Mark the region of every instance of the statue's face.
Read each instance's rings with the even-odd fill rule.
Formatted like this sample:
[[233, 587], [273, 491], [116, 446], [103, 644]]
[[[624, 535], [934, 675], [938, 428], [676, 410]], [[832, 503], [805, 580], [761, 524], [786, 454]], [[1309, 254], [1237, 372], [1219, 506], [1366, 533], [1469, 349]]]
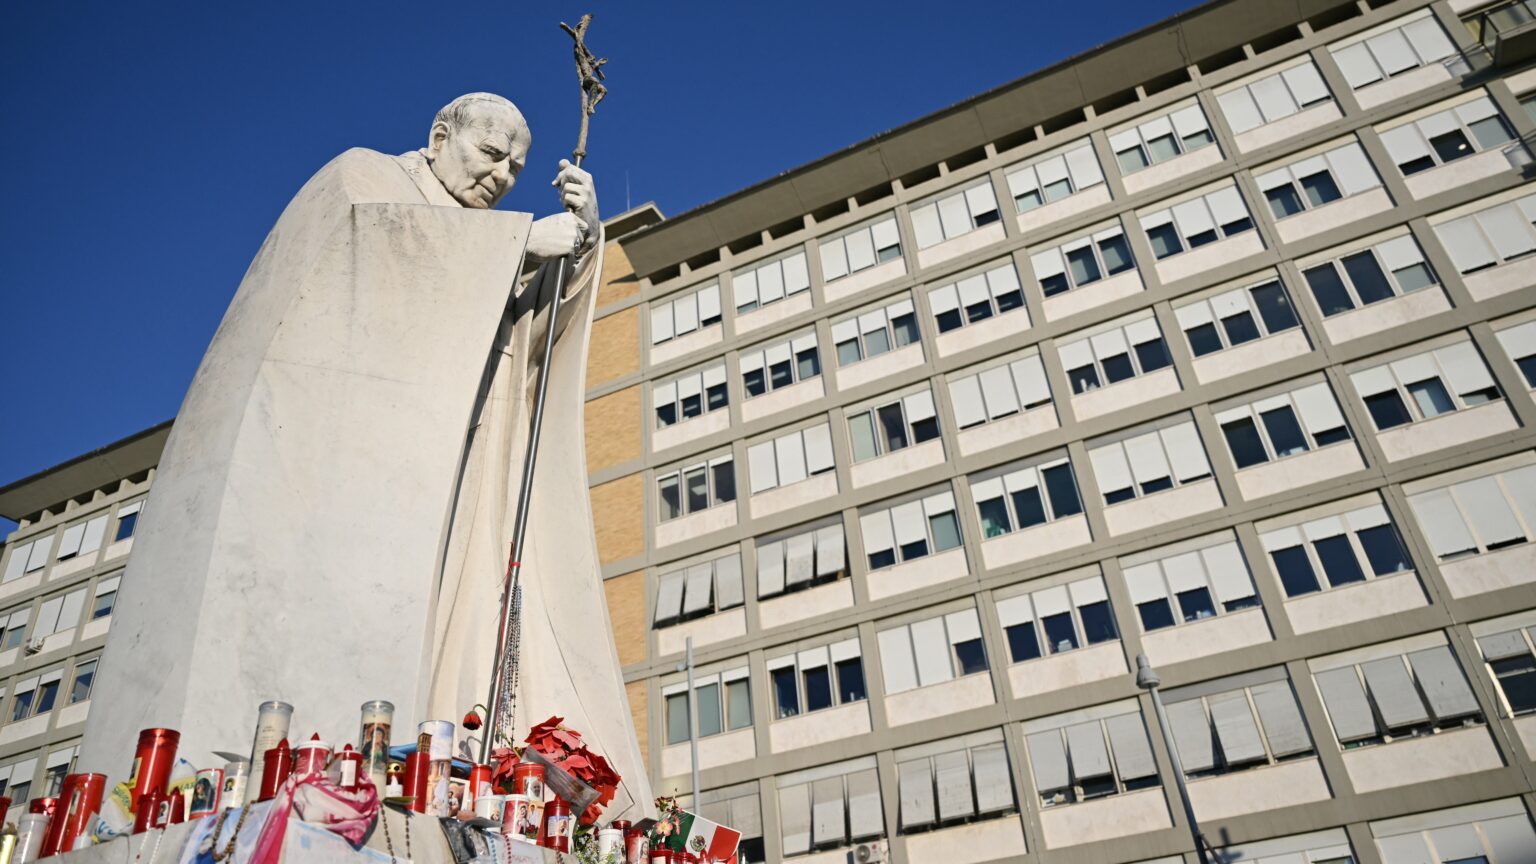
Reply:
[[428, 150], [433, 172], [449, 193], [465, 208], [490, 209], [511, 189], [524, 166], [531, 141], [531, 135], [525, 121], [514, 108], [489, 102], [480, 102], [469, 107], [470, 120], [457, 130], [450, 130], [445, 123], [433, 125]]

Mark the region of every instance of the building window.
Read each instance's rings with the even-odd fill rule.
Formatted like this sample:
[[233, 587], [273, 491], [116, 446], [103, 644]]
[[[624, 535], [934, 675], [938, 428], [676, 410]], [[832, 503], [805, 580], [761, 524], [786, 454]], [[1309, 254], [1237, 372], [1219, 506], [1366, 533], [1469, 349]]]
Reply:
[[1523, 258], [1536, 250], [1536, 230], [1531, 223], [1536, 214], [1536, 194], [1435, 225], [1434, 230], [1460, 273], [1468, 274]]
[[976, 610], [969, 608], [879, 631], [878, 638], [885, 693], [890, 695], [921, 687], [925, 687], [989, 671]]
[[861, 462], [939, 438], [940, 433], [931, 391], [925, 389], [898, 399], [849, 414], [847, 418], [854, 461]]
[[1508, 798], [1402, 818], [1371, 823], [1370, 828], [1384, 864], [1417, 864], [1421, 862], [1445, 862], [1449, 864], [1485, 864], [1527, 860], [1536, 846], [1536, 835], [1524, 805], [1518, 798]]
[[918, 249], [925, 249], [998, 221], [1000, 217], [990, 180], [984, 178], [971, 186], [928, 201], [912, 208], [911, 215]]
[[1239, 470], [1350, 440], [1349, 430], [1334, 398], [1326, 383], [1319, 383], [1215, 413], [1235, 466]]
[[743, 605], [740, 555], [736, 551], [726, 555], [660, 574], [658, 578], [657, 602], [652, 626], [658, 629]]
[[660, 475], [657, 480], [659, 496], [659, 521], [663, 522], [734, 501], [735, 491], [732, 457], [725, 456]]
[[0, 617], [4, 621], [3, 634], [0, 634], [0, 650], [8, 650], [19, 647], [25, 640], [26, 627], [30, 622], [31, 612], [30, 608], [25, 608]]
[[1171, 359], [1157, 323], [1150, 313], [1139, 319], [1060, 346], [1059, 353], [1074, 395], [1108, 386], [1170, 366]]
[[846, 575], [847, 565], [843, 524], [839, 523], [802, 531], [782, 539], [760, 542], [757, 547], [758, 597], [764, 599], [834, 581]]
[[883, 308], [878, 309], [832, 324], [832, 335], [840, 368], [896, 350], [921, 341], [912, 301], [904, 299]]
[[1410, 176], [1505, 144], [1514, 139], [1510, 127], [1489, 98], [1485, 96], [1413, 122], [1380, 131], [1380, 137], [1393, 161], [1404, 176]]
[[1039, 352], [1033, 352], [1010, 363], [984, 370], [980, 373], [949, 379], [950, 395], [957, 425], [962, 430], [1050, 404], [1051, 396]]
[[118, 522], [114, 542], [118, 542], [128, 539], [134, 535], [136, 528], [136, 524], [141, 514], [144, 501], [140, 500], [119, 509], [117, 514]]
[[1057, 296], [1127, 271], [1135, 270], [1135, 262], [1122, 229], [1116, 226], [1081, 237], [1031, 256], [1032, 267], [1046, 297]]
[[1346, 45], [1329, 48], [1352, 90], [1356, 90], [1455, 55], [1457, 50], [1428, 10], [1403, 25]]
[[1469, 340], [1353, 373], [1350, 377], [1379, 432], [1461, 410], [1503, 398], [1484, 362]]
[[1264, 338], [1300, 326], [1293, 307], [1280, 281], [1272, 279], [1257, 285], [1234, 289], [1174, 310], [1194, 357], [1201, 357]]
[[[100, 547], [108, 519], [105, 514], [89, 520], [66, 528], [62, 534], [56, 556], [57, 560], [67, 560], [96, 552]], [[123, 536], [122, 521], [119, 522], [119, 540], [132, 535], [132, 525], [128, 529], [127, 534]], [[136, 515], [126, 515], [120, 510], [120, 520], [126, 518], [131, 522], [136, 521]], [[136, 511], [139, 505], [129, 505]]]
[[1017, 811], [1007, 754], [1000, 730], [990, 730], [963, 738], [935, 742], [896, 752], [900, 807], [900, 832], [905, 834], [1001, 816]]
[[1536, 322], [1528, 322], [1497, 331], [1497, 338], [1508, 356], [1520, 372], [1528, 389], [1536, 390]]
[[697, 290], [688, 292], [664, 303], [652, 303], [650, 310], [651, 322], [650, 333], [652, 345], [659, 345], [717, 323], [721, 320], [719, 287], [718, 282], [713, 282]]
[[1155, 258], [1160, 260], [1254, 229], [1252, 219], [1235, 185], [1228, 185], [1204, 195], [1140, 217], [1140, 222], [1150, 241]]
[[1185, 421], [1174, 425], [1093, 447], [1089, 451], [1090, 460], [1106, 506], [1210, 478], [1211, 471], [1197, 431], [1192, 421]]
[[1151, 165], [1163, 162], [1215, 143], [1207, 119], [1197, 103], [1145, 121], [1133, 127], [1110, 134], [1109, 141], [1122, 176], [1137, 172]]
[[1085, 140], [1073, 145], [1068, 145], [1069, 149], [1036, 159], [1024, 165], [1008, 169], [1006, 175], [1009, 191], [1020, 214], [1062, 199], [1104, 182], [1103, 174], [1090, 142]]
[[869, 570], [876, 570], [957, 548], [961, 545], [962, 541], [952, 493], [947, 491], [860, 515], [860, 522]]
[[[755, 781], [726, 789], [705, 791], [700, 795], [701, 805], [697, 810], [700, 816], [719, 825], [730, 826], [741, 832], [741, 837], [737, 852], [737, 860], [742, 864], [761, 864], [766, 861], [762, 825], [762, 817], [757, 785]], [[684, 802], [684, 807], [691, 810], [696, 809]]]
[[1060, 458], [1009, 472], [1003, 475], [972, 483], [972, 494], [977, 506], [984, 540], [1076, 515], [1081, 514], [1083, 509], [1069, 458]]
[[857, 637], [770, 659], [767, 664], [774, 697], [774, 719], [784, 719], [866, 699], [861, 652]]
[[816, 377], [820, 374], [821, 369], [816, 333], [810, 332], [759, 350], [744, 352], [740, 358], [743, 386], [748, 399]]
[[1234, 134], [1239, 134], [1293, 115], [1306, 108], [1331, 100], [1331, 95], [1312, 61], [1308, 59], [1300, 64], [1255, 80], [1245, 85], [1218, 95], [1218, 102]]
[[1529, 465], [1410, 495], [1408, 501], [1438, 560], [1443, 562], [1479, 555], [1536, 540], [1536, 466]]
[[[707, 738], [752, 725], [748, 668], [742, 667], [717, 674], [696, 678], [694, 685], [694, 699], [698, 712], [698, 737]], [[667, 713], [666, 724], [668, 745], [689, 741], [690, 729], [689, 702], [686, 682], [664, 688], [664, 699]]]
[[788, 256], [732, 273], [732, 284], [736, 313], [742, 315], [809, 290], [810, 284], [805, 255], [803, 251]]
[[[1166, 711], [1185, 777], [1209, 776], [1272, 764], [1286, 759], [1313, 755], [1314, 748], [1283, 666], [1239, 676], [1247, 686], [1242, 686], [1232, 679], [1202, 683], [1196, 688], [1173, 689], [1164, 694]], [[1248, 683], [1263, 677], [1263, 683]]]
[[1536, 712], [1536, 659], [1533, 654], [1529, 629], [1515, 629], [1478, 637], [1477, 643], [1489, 673], [1497, 687], [1509, 716], [1520, 716]]
[[784, 856], [792, 856], [814, 851], [833, 849], [882, 836], [885, 832], [876, 759], [872, 757], [825, 766], [779, 778], [779, 808], [782, 827], [782, 847]]
[[1437, 279], [1411, 236], [1404, 235], [1377, 245], [1304, 270], [1303, 274], [1322, 315], [1327, 317], [1410, 293], [1437, 284]]
[[1260, 539], [1287, 596], [1291, 598], [1413, 570], [1413, 564], [1383, 506], [1375, 504], [1339, 515], [1315, 519], [1298, 526], [1275, 529], [1261, 534]]
[[847, 276], [902, 257], [902, 251], [895, 215], [890, 214], [872, 223], [861, 226], [831, 239], [822, 241], [819, 246], [824, 280], [829, 283]]
[[835, 468], [829, 423], [821, 424], [793, 432], [748, 447], [751, 493], [755, 495], [772, 489], [790, 485], [816, 475], [830, 472]]
[[47, 566], [53, 545], [54, 534], [50, 533], [24, 544], [13, 546], [2, 582], [9, 582], [43, 569]]
[[1035, 787], [1043, 807], [1061, 806], [1158, 785], [1157, 771], [1140, 713], [1133, 700], [1108, 706], [1025, 722], [1026, 740]]
[[1094, 576], [1073, 582], [998, 600], [997, 611], [1008, 644], [1011, 664], [1072, 651], [1082, 647], [1118, 640], [1118, 634], [1102, 577]]
[[664, 428], [712, 412], [726, 408], [729, 403], [725, 364], [721, 362], [701, 370], [697, 370], [655, 386], [653, 390], [653, 405], [656, 417], [656, 428]]
[[1392, 652], [1375, 659], [1344, 664], [1331, 668], [1326, 658], [1311, 661], [1314, 678], [1336, 736], [1344, 750], [1434, 733], [1438, 730], [1483, 723], [1481, 711], [1458, 663], [1447, 646], [1443, 644], [1403, 654]]
[[63, 677], [63, 669], [58, 669], [22, 681], [16, 685], [10, 718], [10, 723], [46, 714], [52, 711], [55, 706]]
[[1255, 179], [1277, 221], [1380, 186], [1381, 182], [1358, 142], [1352, 143], [1256, 176]]
[[[1253, 582], [1235, 538], [1208, 545], [1212, 537], [1194, 541], [1203, 547], [1175, 553], [1157, 550], [1127, 559], [1123, 564], [1123, 575], [1144, 633], [1205, 620], [1261, 605]], [[1140, 564], [1149, 555], [1156, 557]]]
[[[1025, 310], [1025, 304], [1017, 273], [1012, 263], [1006, 263], [981, 273], [977, 273], [956, 282], [943, 285], [930, 292], [929, 302], [939, 333], [945, 333], [1016, 310]], [[1027, 310], [1019, 317], [1019, 328], [1023, 329], [1029, 326]]]
[[71, 705], [89, 700], [92, 692], [98, 660], [93, 658], [78, 664], [75, 669], [69, 700]]

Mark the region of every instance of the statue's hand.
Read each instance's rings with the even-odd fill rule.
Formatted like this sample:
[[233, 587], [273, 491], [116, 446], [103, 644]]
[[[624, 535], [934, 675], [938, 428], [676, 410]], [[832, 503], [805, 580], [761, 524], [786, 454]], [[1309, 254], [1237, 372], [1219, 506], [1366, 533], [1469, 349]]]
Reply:
[[562, 206], [578, 217], [594, 237], [599, 225], [598, 205], [592, 178], [588, 172], [566, 160], [560, 160], [560, 172], [552, 183], [559, 191]]
[[535, 221], [531, 227], [526, 253], [528, 257], [537, 262], [546, 261], [577, 252], [587, 244], [588, 238], [585, 224], [575, 214], [563, 212]]

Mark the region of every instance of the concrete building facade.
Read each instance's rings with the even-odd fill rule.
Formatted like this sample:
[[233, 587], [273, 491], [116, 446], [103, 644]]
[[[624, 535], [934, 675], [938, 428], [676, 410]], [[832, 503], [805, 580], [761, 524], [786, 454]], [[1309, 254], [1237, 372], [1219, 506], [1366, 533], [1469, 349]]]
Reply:
[[[842, 861], [873, 853], [900, 862], [1195, 860], [1161, 727], [1133, 673], [1138, 653], [1155, 664], [1197, 819], [1225, 860], [1533, 861], [1536, 576], [1536, 287], [1536, 191], [1530, 166], [1536, 72], [1519, 59], [1522, 10], [1459, 1], [1211, 3], [1086, 54], [621, 239], [599, 306], [588, 390], [589, 463], [601, 558], [632, 708], [658, 792], [690, 793], [690, 730], [698, 735], [702, 812], [747, 831], [751, 860]], [[679, 665], [690, 638], [696, 665], [691, 694]]]

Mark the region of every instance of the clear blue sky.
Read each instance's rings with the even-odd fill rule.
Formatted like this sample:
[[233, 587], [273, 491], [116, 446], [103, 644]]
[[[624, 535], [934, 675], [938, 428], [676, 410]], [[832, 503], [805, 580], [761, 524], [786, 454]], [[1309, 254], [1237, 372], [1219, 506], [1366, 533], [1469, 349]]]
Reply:
[[[521, 105], [535, 133], [529, 168], [502, 206], [546, 215], [557, 207], [548, 179], [574, 142], [578, 99], [568, 40], [555, 26], [584, 12], [582, 3], [211, 2], [6, 2], [0, 10], [0, 101], [5, 119], [0, 145], [10, 193], [0, 212], [0, 354], [6, 374], [0, 410], [0, 485], [173, 417], [203, 351], [251, 259], [289, 197], [325, 162], [351, 145], [398, 153], [422, 146], [433, 111], [459, 93], [498, 91]], [[632, 204], [654, 199], [668, 216], [682, 212], [1191, 7], [1192, 0], [1102, 0], [1090, 6], [1039, 1], [959, 7], [930, 3], [668, 3], [631, 1], [590, 3], [596, 18], [589, 44], [607, 58], [611, 92], [593, 122], [590, 162], [605, 215]]]

